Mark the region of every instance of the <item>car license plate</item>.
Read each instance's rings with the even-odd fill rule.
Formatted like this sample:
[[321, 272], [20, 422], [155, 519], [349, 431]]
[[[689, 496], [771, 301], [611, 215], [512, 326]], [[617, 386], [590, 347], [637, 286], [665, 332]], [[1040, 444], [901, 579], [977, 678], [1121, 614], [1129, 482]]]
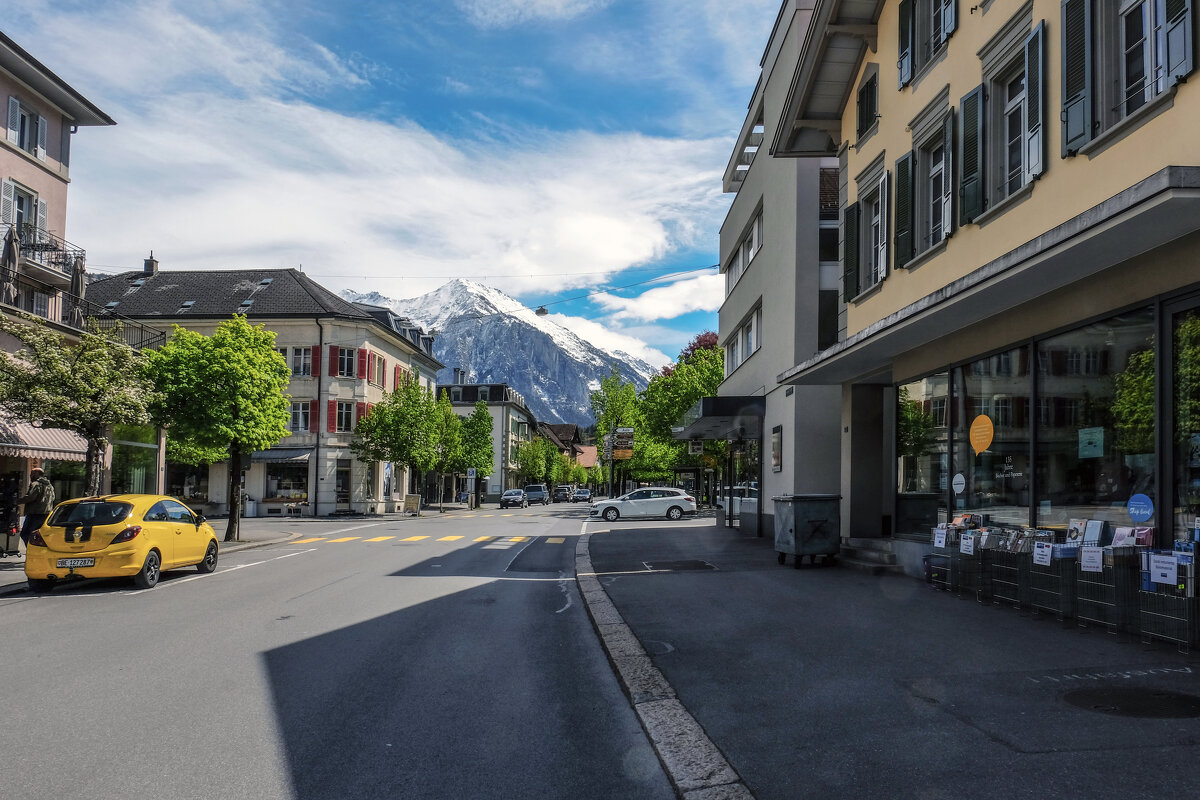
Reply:
[[95, 558], [62, 558], [57, 560], [57, 568], [68, 568], [87, 567], [94, 566], [95, 562]]

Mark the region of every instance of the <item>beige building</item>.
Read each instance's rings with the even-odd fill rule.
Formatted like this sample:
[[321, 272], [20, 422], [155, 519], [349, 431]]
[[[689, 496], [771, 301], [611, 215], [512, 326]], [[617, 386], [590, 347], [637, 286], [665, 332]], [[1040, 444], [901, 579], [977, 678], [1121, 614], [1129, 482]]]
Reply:
[[1107, 526], [1153, 524], [1159, 545], [1185, 537], [1196, 523], [1200, 491], [1200, 383], [1190, 365], [1200, 354], [1200, 141], [1191, 133], [1200, 121], [1200, 86], [1186, 80], [1195, 67], [1195, 4], [1190, 0], [813, 0], [795, 3], [791, 21], [800, 52], [790, 76], [782, 121], [762, 143], [782, 171], [790, 158], [839, 159], [841, 290], [837, 342], [813, 355], [802, 354], [776, 378], [786, 387], [838, 386], [841, 392], [843, 536], [888, 536], [911, 572], [933, 525], [959, 513], [977, 513], [991, 526], [1065, 530], [1071, 518], [1103, 519]]
[[[440, 363], [432, 356], [433, 337], [386, 308], [347, 302], [295, 269], [158, 271], [158, 262], [150, 257], [141, 272], [126, 272], [92, 283], [88, 296], [111, 311], [166, 327], [176, 324], [207, 335], [236, 313], [276, 333], [276, 345], [290, 367], [291, 433], [274, 447], [253, 454], [243, 466], [247, 516], [325, 516], [336, 513], [381, 513], [403, 509], [405, 494], [419, 493], [418, 481], [411, 471], [389, 463], [363, 463], [349, 449], [357, 421], [404, 380], [414, 379], [431, 392]], [[209, 513], [226, 513], [228, 462], [201, 467], [167, 463], [165, 492]]]
[[483, 401], [492, 420], [493, 464], [488, 474], [478, 474], [473, 485], [464, 475], [456, 478], [456, 491], [466, 491], [473, 494], [478, 502], [497, 502], [505, 490], [521, 487], [516, 456], [518, 446], [529, 441], [538, 425], [521, 394], [507, 384], [481, 384], [470, 382], [464, 370], [454, 368], [452, 383], [438, 385], [436, 390], [439, 396], [444, 392], [448, 395], [455, 413], [462, 417], [472, 415], [476, 402]]

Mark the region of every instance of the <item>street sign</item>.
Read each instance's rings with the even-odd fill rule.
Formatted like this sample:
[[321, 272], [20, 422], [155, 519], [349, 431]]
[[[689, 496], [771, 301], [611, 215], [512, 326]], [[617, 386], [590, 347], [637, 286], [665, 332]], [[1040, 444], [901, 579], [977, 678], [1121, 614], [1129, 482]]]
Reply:
[[704, 439], [691, 439], [689, 442], [689, 455], [702, 455], [704, 451]]
[[612, 453], [612, 460], [625, 460], [632, 459], [633, 455], [633, 449], [614, 449]]
[[476, 479], [477, 475], [477, 469], [473, 467], [467, 469], [467, 476], [468, 480], [472, 480]]
[[616, 427], [616, 434], [634, 434], [634, 427]]

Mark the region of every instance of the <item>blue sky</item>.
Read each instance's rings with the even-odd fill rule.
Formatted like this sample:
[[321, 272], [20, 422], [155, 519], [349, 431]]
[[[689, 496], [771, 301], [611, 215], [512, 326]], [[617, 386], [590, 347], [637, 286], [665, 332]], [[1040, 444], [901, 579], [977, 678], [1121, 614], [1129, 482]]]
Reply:
[[779, 0], [440, 0], [354, 3], [307, 0], [68, 0], [51, 6], [31, 0], [5, 0], [5, 32], [118, 121], [117, 128], [83, 130], [74, 138], [67, 238], [88, 250], [89, 269], [102, 273], [137, 268], [152, 248], [164, 269], [299, 266], [331, 289], [376, 290], [395, 299], [420, 295], [458, 276], [497, 287], [530, 305], [544, 304], [583, 338], [666, 363], [700, 330], [713, 329], [724, 289], [715, 270], [675, 274], [717, 263], [718, 229], [730, 201], [719, 182], [745, 112]]

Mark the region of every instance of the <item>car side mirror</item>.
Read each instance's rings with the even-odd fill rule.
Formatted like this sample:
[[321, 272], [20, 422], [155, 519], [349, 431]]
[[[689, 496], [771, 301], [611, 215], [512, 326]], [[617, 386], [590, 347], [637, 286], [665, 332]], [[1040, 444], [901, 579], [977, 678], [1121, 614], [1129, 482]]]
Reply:
[[206, 521], [206, 517], [202, 514], [198, 514], [195, 518], [196, 522], [196, 526], [198, 527]]

